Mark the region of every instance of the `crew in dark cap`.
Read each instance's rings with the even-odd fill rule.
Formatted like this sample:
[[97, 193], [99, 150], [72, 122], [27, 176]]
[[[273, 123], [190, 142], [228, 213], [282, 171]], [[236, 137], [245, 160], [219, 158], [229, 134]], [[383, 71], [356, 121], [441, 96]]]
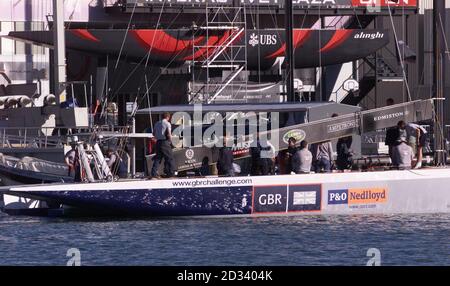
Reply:
[[154, 135], [157, 141], [156, 143], [155, 150], [156, 155], [153, 159], [153, 164], [151, 172], [151, 176], [154, 178], [159, 178], [158, 171], [159, 166], [161, 163], [164, 159], [164, 171], [167, 177], [171, 177], [174, 176], [175, 170], [175, 166], [172, 148], [172, 139], [170, 117], [171, 117], [170, 113], [166, 112], [162, 115], [162, 119], [155, 124], [154, 129]]

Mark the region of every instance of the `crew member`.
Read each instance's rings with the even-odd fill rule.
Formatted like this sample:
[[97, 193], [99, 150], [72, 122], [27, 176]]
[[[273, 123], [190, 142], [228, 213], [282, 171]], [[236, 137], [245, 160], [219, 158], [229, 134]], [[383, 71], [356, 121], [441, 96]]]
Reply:
[[123, 161], [119, 156], [117, 152], [115, 152], [111, 149], [108, 149], [106, 153], [106, 157], [108, 158], [107, 164], [112, 174], [117, 173], [120, 178], [125, 178], [127, 177], [127, 173], [126, 166]]
[[234, 176], [234, 170], [233, 163], [234, 161], [232, 148], [228, 146], [229, 139], [226, 135], [223, 140], [223, 145], [219, 150], [219, 157], [217, 163], [217, 165], [218, 175], [223, 176]]
[[337, 156], [336, 163], [337, 169], [343, 171], [352, 167], [353, 162], [352, 158], [353, 154], [351, 149], [352, 141], [352, 136], [342, 138], [338, 139], [336, 148], [337, 150]]
[[296, 140], [294, 137], [290, 137], [288, 140], [288, 148], [285, 153], [285, 155], [286, 169], [284, 173], [287, 174], [291, 174], [292, 170], [293, 171], [295, 172], [293, 168], [293, 164], [292, 160], [293, 156], [297, 153], [298, 149], [296, 145]]
[[171, 117], [170, 113], [166, 112], [162, 115], [162, 119], [155, 124], [154, 129], [154, 135], [157, 141], [155, 147], [155, 156], [153, 159], [153, 164], [151, 172], [151, 176], [154, 178], [159, 178], [158, 169], [163, 159], [164, 161], [164, 171], [166, 176], [170, 177], [174, 176], [175, 170], [175, 166], [172, 148], [172, 139], [170, 117]]
[[296, 151], [296, 152], [292, 158], [292, 171], [296, 173], [297, 174], [305, 174], [310, 173], [312, 165], [312, 154], [308, 149], [308, 144], [306, 140], [302, 140], [300, 144], [300, 149]]
[[313, 158], [314, 170], [317, 173], [324, 171], [322, 172], [331, 172], [331, 166], [333, 158], [333, 150], [331, 141], [324, 141], [326, 142], [317, 143], [312, 145], [311, 149], [312, 149]]
[[393, 163], [393, 167], [396, 169], [403, 170], [407, 170], [412, 168], [412, 165], [414, 157], [413, 151], [412, 147], [408, 145], [404, 137], [400, 137], [398, 144], [393, 148], [393, 157], [392, 159]]
[[[387, 128], [386, 130], [385, 143], [388, 147], [388, 153], [390, 158], [392, 159], [392, 151], [393, 147], [397, 144], [397, 140], [399, 137], [399, 130], [397, 126], [395, 127]], [[392, 98], [388, 98], [387, 100], [386, 98], [386, 106], [391, 106], [395, 104], [394, 100]]]
[[408, 144], [412, 147], [414, 155], [417, 157], [417, 162], [415, 166], [415, 169], [421, 168], [422, 164], [423, 156], [423, 146], [425, 145], [426, 141], [427, 131], [421, 126], [417, 124], [412, 123], [408, 123], [407, 125], [406, 123], [406, 130], [408, 141], [407, 139]]
[[[312, 145], [313, 163], [315, 172], [318, 173], [323, 171], [328, 173], [331, 172], [331, 167], [333, 159], [333, 149], [331, 141], [325, 141], [323, 142], [317, 143]], [[333, 118], [338, 116], [338, 114], [334, 113], [331, 117]]]
[[64, 161], [68, 167], [68, 176], [73, 177], [75, 182], [81, 182], [81, 170], [79, 160], [79, 153], [76, 144], [71, 144], [71, 150], [68, 151], [65, 155]]
[[274, 146], [265, 137], [261, 139], [263, 140], [258, 140], [259, 158], [259, 163], [261, 174], [262, 175], [269, 175], [274, 173], [275, 150]]

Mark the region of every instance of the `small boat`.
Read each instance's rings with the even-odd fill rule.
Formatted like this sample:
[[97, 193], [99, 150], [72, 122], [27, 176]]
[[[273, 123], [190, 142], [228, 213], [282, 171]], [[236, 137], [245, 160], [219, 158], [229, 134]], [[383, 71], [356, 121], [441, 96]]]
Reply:
[[164, 216], [281, 216], [314, 214], [319, 215], [337, 214], [341, 215], [364, 214], [450, 213], [450, 168], [432, 168], [417, 170], [320, 174], [234, 177], [216, 177], [152, 180], [135, 180], [115, 182], [82, 184], [59, 184], [36, 186], [11, 187], [6, 194], [45, 201], [91, 211], [95, 210], [98, 214], [159, 217]]
[[52, 162], [31, 157], [24, 157], [20, 159], [12, 156], [4, 155], [0, 153], [0, 175], [1, 183], [5, 185], [37, 184], [45, 183], [66, 182], [73, 182], [73, 177], [68, 176], [68, 169], [66, 165], [62, 163]]

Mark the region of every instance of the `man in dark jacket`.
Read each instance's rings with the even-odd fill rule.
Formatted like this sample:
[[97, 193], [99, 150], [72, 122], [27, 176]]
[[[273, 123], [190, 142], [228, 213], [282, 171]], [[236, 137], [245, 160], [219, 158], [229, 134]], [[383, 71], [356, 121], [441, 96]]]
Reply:
[[223, 145], [219, 150], [219, 157], [217, 162], [217, 166], [218, 174], [221, 176], [234, 176], [233, 162], [234, 162], [232, 147], [227, 146], [228, 138], [226, 135], [224, 138]]
[[338, 139], [337, 144], [337, 156], [336, 163], [338, 170], [342, 171], [351, 168], [352, 164], [352, 155], [353, 155], [351, 150], [352, 140], [352, 136], [342, 138]]
[[294, 171], [292, 165], [293, 167], [292, 160], [293, 156], [295, 155], [298, 150], [298, 148], [296, 145], [296, 140], [294, 137], [290, 137], [288, 140], [288, 149], [286, 150], [285, 157], [286, 169], [285, 174], [291, 174], [292, 171]]

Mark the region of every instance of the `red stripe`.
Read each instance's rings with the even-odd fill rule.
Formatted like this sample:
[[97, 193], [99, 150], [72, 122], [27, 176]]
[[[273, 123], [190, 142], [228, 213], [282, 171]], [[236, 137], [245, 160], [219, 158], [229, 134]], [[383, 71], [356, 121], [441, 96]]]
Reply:
[[[215, 49], [222, 44], [230, 37], [231, 31], [227, 30], [224, 34], [219, 40], [217, 40], [217, 36], [210, 37], [209, 40], [213, 43], [206, 45], [209, 46], [214, 46], [210, 48], [204, 47], [197, 51], [194, 55], [195, 56], [189, 56], [184, 59], [187, 60], [192, 60], [192, 59], [196, 60], [203, 59], [201, 58], [206, 59], [206, 55], [207, 49], [209, 54], [213, 53]], [[237, 40], [236, 38], [235, 41]]]
[[73, 34], [85, 40], [88, 40], [94, 42], [100, 42], [100, 40], [98, 39], [89, 32], [88, 30], [84, 29], [72, 29], [74, 30], [70, 30]]
[[[294, 30], [293, 33], [293, 43], [294, 49], [301, 47], [309, 37], [311, 34], [312, 30], [308, 30], [301, 29], [297, 30]], [[278, 50], [271, 54], [265, 57], [268, 59], [271, 59], [285, 55], [286, 44], [283, 44]]]
[[345, 30], [337, 30], [334, 34], [330, 41], [319, 51], [322, 52], [326, 52], [331, 50], [337, 47], [343, 43], [353, 32], [353, 30], [349, 30], [347, 29]]
[[[203, 47], [198, 50], [192, 55], [185, 57], [184, 60], [197, 60], [203, 56], [206, 52], [206, 47]], [[216, 44], [219, 39], [219, 37], [215, 35], [214, 36], [210, 36], [206, 44], [206, 46], [212, 46]]]
[[192, 48], [193, 43], [196, 44], [203, 40], [205, 36], [198, 37], [193, 40], [182, 40], [175, 38], [168, 34], [163, 30], [147, 30], [142, 29], [130, 31], [131, 33], [145, 49], [153, 51], [157, 53], [171, 54], [181, 52], [188, 49]]

